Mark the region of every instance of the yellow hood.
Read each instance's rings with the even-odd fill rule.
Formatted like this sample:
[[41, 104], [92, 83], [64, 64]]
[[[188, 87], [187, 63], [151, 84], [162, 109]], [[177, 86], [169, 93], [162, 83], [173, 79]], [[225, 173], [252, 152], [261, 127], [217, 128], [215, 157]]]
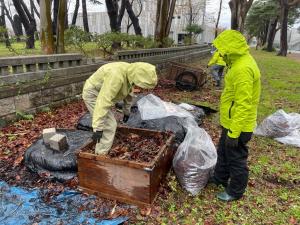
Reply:
[[213, 41], [213, 44], [217, 49], [220, 54], [223, 58], [226, 63], [229, 64], [231, 63], [241, 56], [249, 53], [249, 47], [244, 36], [239, 32], [235, 30], [227, 30], [223, 32]]
[[128, 80], [131, 85], [135, 85], [141, 88], [146, 89], [153, 89], [157, 84], [157, 77], [156, 70], [155, 66], [152, 65], [148, 63], [140, 62], [136, 62], [138, 63], [132, 63], [129, 67], [127, 71], [127, 76]]

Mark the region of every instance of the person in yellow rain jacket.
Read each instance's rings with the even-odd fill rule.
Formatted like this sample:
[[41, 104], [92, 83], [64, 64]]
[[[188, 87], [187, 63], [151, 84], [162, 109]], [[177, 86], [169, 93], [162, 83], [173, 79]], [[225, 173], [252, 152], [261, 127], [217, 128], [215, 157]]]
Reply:
[[92, 116], [93, 139], [96, 143], [95, 154], [106, 154], [110, 149], [114, 139], [117, 123], [111, 110], [111, 107], [117, 102], [123, 100], [124, 102], [123, 111], [124, 115], [123, 120], [126, 123], [129, 118], [131, 105], [133, 96], [132, 94], [133, 85], [145, 89], [153, 89], [157, 84], [157, 80], [156, 67], [150, 64], [139, 62], [135, 63], [117, 62], [105, 64], [96, 71], [85, 83], [82, 95], [84, 101], [88, 109]]
[[214, 50], [213, 56], [209, 62], [207, 66], [207, 67], [211, 67], [211, 71], [212, 75], [216, 82], [216, 86], [219, 87], [220, 87], [221, 83], [221, 80], [225, 66], [226, 66], [226, 64], [222, 58], [217, 50], [215, 52]]
[[226, 63], [228, 70], [225, 76], [225, 85], [220, 102], [220, 123], [223, 128], [218, 147], [218, 157], [214, 175], [210, 181], [216, 184], [221, 184], [226, 188], [224, 192], [219, 193], [217, 196], [220, 200], [229, 201], [238, 199], [242, 197], [247, 186], [248, 178], [248, 169], [247, 165], [248, 149], [247, 144], [250, 140], [254, 129], [256, 125], [257, 113], [261, 90], [260, 71], [255, 61], [249, 52], [249, 47], [244, 37], [240, 32], [233, 30], [227, 30], [220, 34], [212, 43]]

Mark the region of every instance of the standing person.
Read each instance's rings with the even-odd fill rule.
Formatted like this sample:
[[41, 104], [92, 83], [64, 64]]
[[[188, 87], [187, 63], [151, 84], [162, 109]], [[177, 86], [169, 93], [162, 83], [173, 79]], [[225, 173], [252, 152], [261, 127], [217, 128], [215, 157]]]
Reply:
[[85, 83], [82, 95], [84, 101], [92, 117], [93, 139], [96, 143], [95, 154], [107, 154], [113, 144], [117, 123], [111, 110], [111, 107], [117, 102], [122, 100], [124, 101], [123, 112], [124, 113], [123, 122], [128, 122], [132, 100], [132, 90], [134, 85], [141, 88], [148, 89], [153, 89], [157, 83], [156, 67], [150, 64], [140, 62], [136, 63], [116, 62], [106, 64], [99, 68]]
[[226, 64], [222, 58], [217, 50], [215, 52], [214, 50], [213, 56], [209, 62], [207, 66], [207, 67], [211, 67], [211, 72], [213, 77], [216, 82], [216, 86], [219, 87], [221, 86], [221, 81], [224, 69], [226, 65]]
[[255, 61], [249, 52], [249, 47], [244, 37], [240, 32], [233, 30], [227, 30], [222, 33], [213, 41], [213, 45], [217, 48], [220, 55], [222, 56], [228, 67], [228, 71], [225, 77], [225, 85], [224, 90], [221, 96], [220, 105], [220, 123], [222, 127], [222, 133], [219, 141], [218, 150], [218, 157], [214, 175], [210, 181], [218, 185], [220, 184], [225, 187], [225, 191], [217, 194], [217, 198], [224, 201], [236, 200], [242, 197], [247, 186], [248, 178], [248, 169], [247, 165], [248, 151], [247, 143], [250, 141], [253, 131], [256, 125], [257, 114], [257, 110], [259, 102], [261, 88], [260, 73], [259, 69]]

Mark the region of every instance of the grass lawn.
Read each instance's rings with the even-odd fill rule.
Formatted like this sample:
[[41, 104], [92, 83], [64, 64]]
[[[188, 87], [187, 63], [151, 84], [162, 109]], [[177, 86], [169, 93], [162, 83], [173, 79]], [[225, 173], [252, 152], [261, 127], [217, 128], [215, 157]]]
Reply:
[[[239, 201], [228, 203], [226, 204], [217, 200], [214, 196], [223, 188], [218, 188], [213, 185], [209, 185], [196, 196], [191, 196], [183, 190], [178, 183], [173, 173], [169, 175], [167, 187], [170, 191], [166, 196], [160, 195], [156, 203], [158, 214], [154, 214], [149, 217], [139, 217], [140, 221], [136, 224], [250, 224], [300, 224], [300, 149], [283, 145], [271, 139], [259, 137], [254, 137], [249, 145], [250, 149], [249, 165], [250, 175], [249, 183], [245, 196]], [[262, 73], [262, 90], [261, 101], [258, 112], [258, 122], [261, 122], [263, 118], [281, 108], [289, 112], [296, 112], [300, 113], [300, 63], [296, 60], [274, 56], [275, 54], [252, 50], [252, 53], [257, 61]], [[185, 101], [202, 102], [216, 106], [220, 92], [214, 90], [210, 83], [203, 91], [188, 93], [172, 93], [170, 98], [176, 97]], [[219, 134], [218, 119], [218, 113], [204, 120], [204, 127], [212, 137], [215, 143], [217, 143]], [[202, 61], [203, 64], [207, 63]]]
[[[3, 43], [0, 43], [0, 57], [5, 57], [23, 55], [33, 55], [44, 54], [41, 50], [40, 41], [36, 41], [35, 44], [35, 49], [26, 49], [25, 46], [26, 46], [25, 42], [19, 42], [12, 43], [12, 47], [13, 51], [11, 51], [7, 48], [5, 46]], [[103, 57], [103, 52], [99, 49], [97, 47], [95, 43], [90, 42], [85, 45], [85, 54], [86, 54], [90, 57]], [[66, 46], [66, 52], [69, 53], [76, 53], [81, 52], [77, 49], [74, 49], [74, 47], [72, 47]]]

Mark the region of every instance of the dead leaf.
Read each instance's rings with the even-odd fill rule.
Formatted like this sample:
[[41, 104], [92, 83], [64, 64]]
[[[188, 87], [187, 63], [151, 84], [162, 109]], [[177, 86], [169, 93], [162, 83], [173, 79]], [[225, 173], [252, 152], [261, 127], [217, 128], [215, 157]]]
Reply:
[[298, 224], [295, 218], [292, 216], [289, 221], [289, 224], [294, 224], [292, 225], [297, 224]]
[[140, 214], [143, 216], [149, 216], [151, 214], [152, 208], [150, 207], [146, 207], [148, 208], [143, 208], [140, 210]]
[[14, 162], [14, 167], [18, 166], [22, 161], [23, 159], [23, 155], [20, 155]]

